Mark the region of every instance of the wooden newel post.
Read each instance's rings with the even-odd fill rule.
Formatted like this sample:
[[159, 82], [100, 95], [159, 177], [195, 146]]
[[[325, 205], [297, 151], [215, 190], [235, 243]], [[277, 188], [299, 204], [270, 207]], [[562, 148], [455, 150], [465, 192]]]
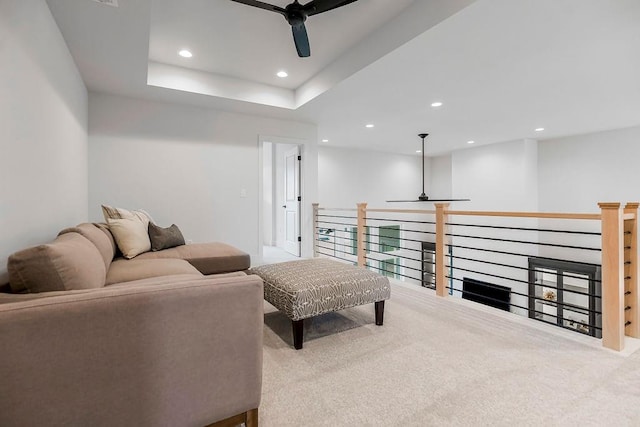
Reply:
[[436, 295], [443, 297], [448, 294], [446, 286], [447, 286], [446, 252], [446, 247], [448, 244], [447, 228], [448, 216], [445, 210], [449, 207], [449, 203], [435, 203], [436, 213], [436, 236], [435, 259], [436, 291]]
[[357, 238], [357, 262], [358, 266], [366, 267], [366, 211], [367, 203], [357, 203]]
[[640, 203], [627, 203], [624, 209], [624, 215], [632, 214], [634, 219], [624, 219], [624, 229], [625, 235], [624, 239], [625, 253], [624, 261], [625, 291], [624, 303], [626, 307], [630, 307], [625, 313], [625, 323], [629, 322], [625, 329], [626, 335], [636, 338], [640, 338], [640, 296], [639, 292], [638, 279], [640, 272], [640, 266], [638, 250], [638, 215]]
[[313, 258], [318, 257], [318, 250], [319, 234], [318, 215], [318, 211], [319, 203], [312, 203], [313, 211]]
[[619, 203], [598, 203], [601, 209], [602, 235], [602, 339], [604, 347], [618, 351], [624, 348], [625, 323], [624, 316], [624, 282], [623, 278], [624, 268], [623, 260], [624, 256], [623, 240], [623, 213]]

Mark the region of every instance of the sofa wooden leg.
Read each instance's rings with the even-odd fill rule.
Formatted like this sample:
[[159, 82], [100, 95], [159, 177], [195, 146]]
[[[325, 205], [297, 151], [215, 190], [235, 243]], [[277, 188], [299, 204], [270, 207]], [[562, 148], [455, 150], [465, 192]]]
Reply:
[[375, 302], [375, 321], [376, 325], [383, 325], [384, 311], [384, 306], [385, 300], [381, 301]]
[[294, 345], [295, 350], [302, 349], [303, 345], [303, 333], [304, 319], [300, 319], [302, 320], [292, 321], [293, 337]]
[[245, 427], [258, 427], [258, 408], [256, 408], [236, 415], [209, 425], [206, 427], [236, 427], [244, 423]]
[[247, 411], [246, 416], [245, 427], [258, 427], [258, 408], [256, 408], [249, 411]]

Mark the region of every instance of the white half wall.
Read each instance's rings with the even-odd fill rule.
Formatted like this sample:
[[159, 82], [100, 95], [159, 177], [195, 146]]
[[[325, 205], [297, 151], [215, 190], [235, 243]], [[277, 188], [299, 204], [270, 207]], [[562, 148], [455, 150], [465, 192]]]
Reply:
[[61, 229], [87, 220], [87, 91], [59, 30], [44, 0], [2, 0], [0, 4], [0, 239], [0, 283], [7, 282], [6, 261], [10, 254], [25, 247], [52, 241]]
[[249, 253], [255, 259], [259, 259], [263, 241], [262, 227], [259, 222], [260, 212], [263, 208], [262, 189], [263, 170], [260, 135], [277, 135], [306, 141], [303, 152], [310, 160], [311, 167], [305, 169], [305, 189], [309, 196], [309, 208], [303, 222], [303, 236], [307, 236], [308, 247], [303, 245], [303, 254], [312, 254], [312, 224], [310, 202], [316, 198], [317, 176], [316, 126], [308, 124], [278, 120], [200, 108], [91, 93], [89, 97], [90, 122], [89, 127], [89, 213], [92, 220], [101, 220], [100, 204], [107, 204], [128, 208], [142, 208], [148, 211], [160, 226], [179, 225], [186, 239], [195, 242], [221, 241], [235, 246]]
[[[417, 156], [412, 156], [379, 152], [375, 151], [321, 146], [319, 150], [318, 160], [319, 176], [318, 182], [319, 202], [321, 206], [333, 208], [355, 208], [357, 203], [367, 202], [369, 207], [393, 207], [409, 209], [415, 209], [416, 205], [408, 208], [406, 204], [388, 204], [386, 200], [406, 200], [415, 199], [422, 191], [421, 157]], [[426, 159], [425, 174], [428, 178], [430, 171], [430, 160]]]

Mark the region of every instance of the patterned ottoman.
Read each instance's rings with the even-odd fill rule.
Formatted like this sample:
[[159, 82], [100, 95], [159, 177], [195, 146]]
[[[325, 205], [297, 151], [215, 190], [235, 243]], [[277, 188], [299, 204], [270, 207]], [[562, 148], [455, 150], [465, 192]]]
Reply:
[[261, 266], [252, 268], [252, 272], [260, 276], [264, 281], [264, 298], [292, 320], [295, 349], [301, 349], [303, 344], [303, 319], [368, 303], [375, 303], [376, 325], [383, 325], [384, 301], [390, 298], [390, 286], [387, 278], [379, 274], [366, 269], [323, 258], [314, 258]]

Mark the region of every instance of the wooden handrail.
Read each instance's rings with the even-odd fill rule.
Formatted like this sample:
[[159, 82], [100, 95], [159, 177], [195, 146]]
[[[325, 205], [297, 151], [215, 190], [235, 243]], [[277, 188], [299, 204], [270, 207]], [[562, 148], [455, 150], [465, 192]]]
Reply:
[[406, 213], [427, 214], [434, 214], [437, 212], [434, 210], [414, 210], [392, 209], [366, 209], [366, 212], [389, 213]]
[[[601, 214], [597, 213], [565, 213], [543, 212], [519, 212], [497, 211], [469, 211], [447, 210], [446, 215], [472, 216], [495, 217], [517, 217], [526, 218], [549, 219], [564, 219], [587, 220], [601, 220]], [[368, 208], [364, 211], [374, 213], [392, 213], [425, 214], [436, 214], [435, 210], [398, 209]], [[349, 208], [326, 208], [318, 207], [318, 211], [358, 211], [357, 209]], [[623, 218], [626, 220], [635, 219], [635, 214], [625, 214]]]
[[474, 211], [447, 211], [447, 215], [474, 216], [497, 217], [518, 217], [527, 218], [550, 219], [566, 219], [589, 220], [601, 220], [601, 214], [564, 213], [522, 212]]

